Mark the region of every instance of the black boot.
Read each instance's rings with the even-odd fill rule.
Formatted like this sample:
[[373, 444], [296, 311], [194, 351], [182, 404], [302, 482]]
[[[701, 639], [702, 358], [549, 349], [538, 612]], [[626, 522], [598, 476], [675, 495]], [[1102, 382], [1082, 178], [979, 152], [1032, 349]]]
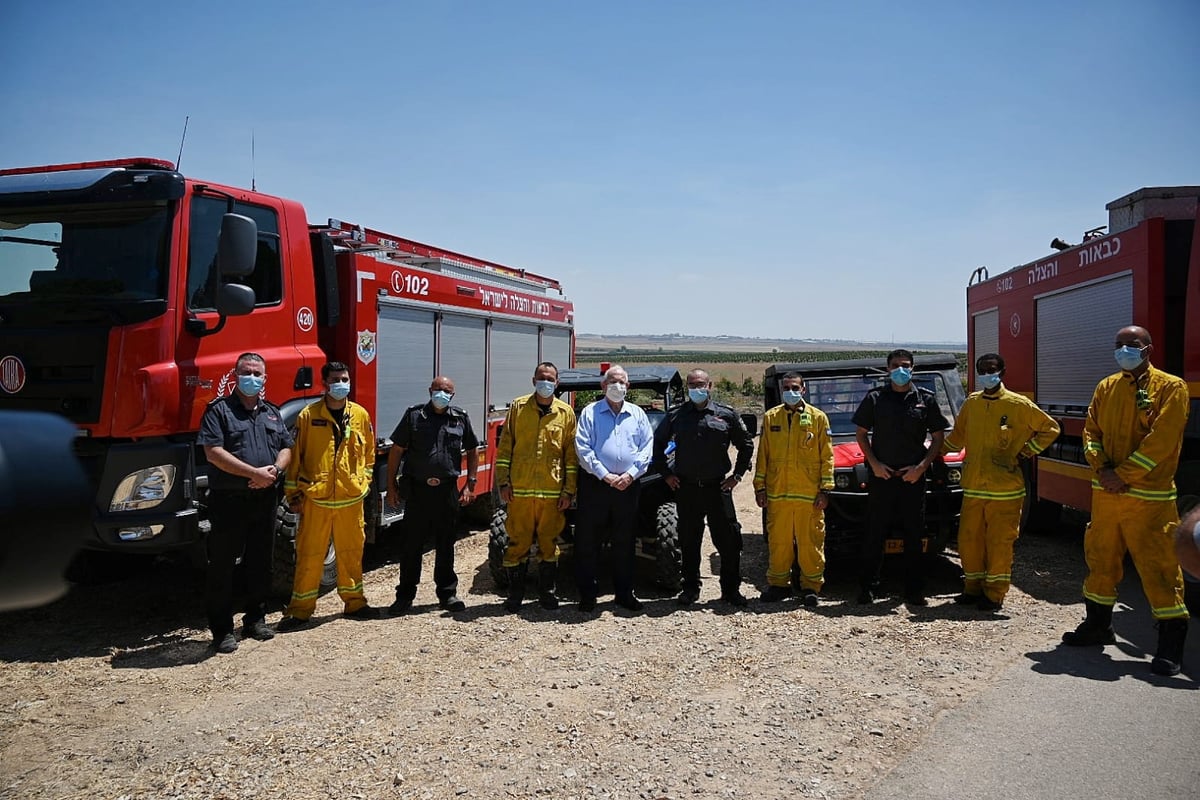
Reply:
[[509, 583], [509, 592], [504, 604], [507, 610], [514, 613], [520, 610], [524, 598], [528, 564], [525, 560], [518, 565], [514, 567], [505, 567]]
[[559, 601], [555, 594], [556, 586], [557, 562], [541, 561], [538, 566], [538, 576], [539, 602], [543, 609], [550, 610], [556, 610], [559, 606]]
[[1189, 621], [1185, 618], [1177, 618], [1158, 621], [1158, 639], [1157, 652], [1151, 663], [1152, 672], [1159, 675], [1170, 676], [1177, 675], [1181, 670], [1184, 647]]
[[1065, 644], [1072, 646], [1106, 645], [1115, 643], [1115, 636], [1112, 626], [1113, 606], [1105, 605], [1089, 600], [1085, 600], [1086, 618], [1075, 630], [1064, 633], [1062, 639]]

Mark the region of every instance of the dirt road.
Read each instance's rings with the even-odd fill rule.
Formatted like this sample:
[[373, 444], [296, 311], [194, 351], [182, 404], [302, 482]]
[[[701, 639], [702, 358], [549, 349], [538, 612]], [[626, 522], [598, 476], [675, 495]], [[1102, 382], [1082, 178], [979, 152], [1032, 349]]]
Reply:
[[[1020, 541], [1012, 593], [1003, 614], [986, 617], [953, 605], [959, 569], [952, 555], [937, 559], [931, 607], [912, 610], [891, 600], [866, 608], [853, 604], [856, 587], [846, 572], [831, 568], [825, 602], [816, 609], [754, 602], [739, 612], [718, 604], [711, 546], [706, 544], [702, 602], [684, 611], [642, 581], [647, 613], [632, 617], [602, 601], [598, 616], [530, 607], [517, 616], [503, 613], [486, 568], [486, 535], [475, 534], [459, 542], [456, 561], [469, 610], [454, 617], [437, 610], [431, 585], [432, 553], [414, 614], [365, 623], [342, 619], [336, 594], [319, 600], [319, 625], [263, 643], [249, 640], [232, 656], [214, 656], [204, 629], [198, 576], [180, 565], [160, 564], [103, 585], [81, 586], [50, 607], [0, 616], [0, 798], [503, 798], [860, 797], [924, 737], [936, 714], [967, 702], [1022, 653], [1054, 645], [1061, 631], [1077, 621], [1082, 559], [1077, 533]], [[746, 531], [743, 573], [755, 598], [765, 572], [764, 549], [748, 481], [736, 493]], [[393, 599], [395, 547], [384, 542], [368, 554], [367, 597], [381, 606]]]

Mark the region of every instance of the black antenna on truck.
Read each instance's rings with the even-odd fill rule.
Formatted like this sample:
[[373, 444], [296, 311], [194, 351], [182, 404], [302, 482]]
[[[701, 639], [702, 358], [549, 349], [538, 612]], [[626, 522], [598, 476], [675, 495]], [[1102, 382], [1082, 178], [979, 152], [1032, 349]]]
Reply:
[[179, 151], [177, 158], [175, 167], [177, 171], [180, 169], [181, 159], [185, 141], [188, 122], [190, 116], [185, 115], [185, 123], [183, 129]]
[[256, 191], [256, 181], [255, 158], [255, 135], [252, 128], [252, 191]]

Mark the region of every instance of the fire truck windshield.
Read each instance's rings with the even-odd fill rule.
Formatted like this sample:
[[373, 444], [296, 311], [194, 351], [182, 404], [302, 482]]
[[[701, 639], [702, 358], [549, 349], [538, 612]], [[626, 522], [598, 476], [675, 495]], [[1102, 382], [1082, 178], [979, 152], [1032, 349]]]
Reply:
[[67, 302], [73, 305], [95, 302], [166, 300], [169, 245], [169, 205], [164, 201], [151, 203], [42, 207], [13, 207], [0, 209], [0, 301]]

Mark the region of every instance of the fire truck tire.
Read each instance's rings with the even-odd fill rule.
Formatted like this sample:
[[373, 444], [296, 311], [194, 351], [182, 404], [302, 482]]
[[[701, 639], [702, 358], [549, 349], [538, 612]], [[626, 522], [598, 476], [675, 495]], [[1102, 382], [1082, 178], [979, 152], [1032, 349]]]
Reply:
[[1022, 534], [1040, 534], [1047, 535], [1056, 533], [1060, 524], [1062, 513], [1062, 505], [1053, 501], [1040, 499], [1032, 499], [1026, 505], [1023, 511], [1020, 530]]
[[678, 529], [678, 518], [676, 504], [668, 501], [657, 508], [655, 517], [657, 546], [656, 557], [656, 581], [663, 588], [673, 591], [679, 589], [681, 582], [682, 557]]
[[490, 527], [488, 554], [488, 561], [489, 571], [497, 589], [505, 591], [508, 587], [508, 580], [502, 565], [504, 554], [509, 544], [509, 539], [506, 529], [507, 509], [499, 506], [492, 515]]
[[[298, 515], [288, 509], [285, 504], [281, 503], [278, 510], [273, 552], [272, 575], [272, 593], [279, 598], [288, 599], [291, 595], [296, 562], [295, 547], [295, 538], [298, 522]], [[336, 552], [332, 540], [326, 553], [320, 588], [323, 593], [337, 586]]]

